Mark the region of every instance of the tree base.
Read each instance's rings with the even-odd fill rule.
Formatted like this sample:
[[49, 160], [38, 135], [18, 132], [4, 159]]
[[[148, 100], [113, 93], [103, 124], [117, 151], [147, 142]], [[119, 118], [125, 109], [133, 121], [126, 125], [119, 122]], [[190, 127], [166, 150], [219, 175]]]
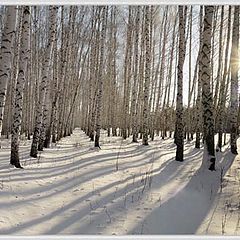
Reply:
[[210, 163], [211, 161], [211, 164], [209, 168], [207, 168], [211, 171], [216, 171], [215, 166], [215, 158], [211, 158]]
[[195, 148], [200, 149], [200, 141], [196, 141], [195, 144]]
[[37, 158], [37, 154], [30, 153], [30, 157]]
[[214, 167], [212, 163], [211, 165], [208, 169], [211, 171], [216, 171], [215, 166]]
[[138, 136], [134, 135], [133, 134], [132, 143], [138, 143], [137, 137]]
[[100, 141], [95, 141], [94, 146], [95, 147], [101, 149], [99, 142]]
[[101, 149], [100, 145], [96, 145], [93, 147]]
[[14, 168], [18, 168], [23, 169], [23, 167], [19, 164], [21, 163], [14, 163], [16, 164], [12, 163], [10, 164], [16, 167]]
[[89, 138], [90, 136], [90, 141], [94, 141], [94, 136], [95, 135], [91, 134], [90, 134]]
[[235, 155], [238, 155], [237, 149], [235, 147], [231, 147], [231, 153]]
[[184, 160], [179, 158], [175, 158], [175, 160], [179, 162], [183, 162]]

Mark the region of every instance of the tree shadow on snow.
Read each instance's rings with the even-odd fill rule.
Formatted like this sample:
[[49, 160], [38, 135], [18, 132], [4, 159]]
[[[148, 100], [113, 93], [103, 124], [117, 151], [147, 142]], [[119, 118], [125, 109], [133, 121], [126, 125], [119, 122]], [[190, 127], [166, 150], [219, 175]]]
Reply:
[[[148, 166], [157, 161], [160, 161], [161, 165], [152, 171], [153, 179], [152, 189], [159, 189], [173, 180], [176, 180], [180, 175], [180, 180], [189, 177], [189, 171], [185, 171], [191, 161], [198, 161], [202, 150], [192, 149], [186, 152], [185, 156], [186, 160], [182, 163], [176, 162], [173, 157], [167, 156], [173, 153], [173, 144], [166, 153], [162, 153], [160, 147], [152, 146], [143, 147], [137, 144], [123, 147], [127, 150], [119, 153], [119, 168], [122, 173], [130, 172], [122, 178], [120, 176], [114, 181], [109, 181], [100, 187], [95, 191], [88, 190], [70, 201], [66, 201], [62, 207], [54, 210], [50, 210], [46, 215], [37, 217], [33, 219], [24, 218], [22, 223], [0, 230], [0, 234], [14, 234], [28, 229], [35, 228], [39, 224], [50, 224], [52, 229], [44, 231], [43, 234], [56, 234], [69, 231], [70, 234], [88, 234], [99, 233], [98, 225], [103, 219], [107, 219], [105, 208], [107, 205], [107, 211], [111, 216], [113, 223], [121, 211], [128, 213], [133, 208], [139, 205], [139, 201], [130, 202], [130, 194], [143, 198], [147, 191], [143, 191], [143, 184], [142, 180], [144, 176]], [[143, 233], [150, 234], [188, 234], [195, 233], [197, 229], [207, 214], [216, 195], [220, 184], [219, 177], [220, 171], [212, 173], [198, 170], [183, 189], [179, 189], [172, 198], [162, 203], [160, 207], [156, 208], [148, 215], [136, 226], [129, 230], [127, 234], [140, 234], [143, 224], [144, 228]], [[79, 148], [79, 153], [72, 153], [59, 159], [60, 162], [65, 161], [62, 165], [50, 166], [43, 169], [30, 169], [31, 173], [13, 172], [16, 178], [11, 178], [15, 181], [27, 181], [40, 180], [59, 176], [67, 174], [68, 178], [57, 180], [50, 183], [34, 189], [27, 189], [21, 192], [25, 198], [12, 202], [5, 202], [1, 204], [0, 208], [6, 208], [12, 206], [24, 207], [25, 204], [32, 203], [39, 204], [51, 197], [56, 197], [61, 194], [69, 193], [76, 190], [80, 191], [85, 182], [90, 181], [102, 181], [102, 179], [115, 172], [115, 163], [119, 152], [100, 151], [98, 155], [90, 156], [84, 155], [90, 153], [87, 151], [82, 152]], [[224, 173], [227, 171], [233, 160], [234, 156], [227, 151], [218, 155], [219, 166], [225, 166]], [[136, 173], [135, 177], [137, 180], [132, 184], [131, 168], [141, 168], [146, 170]], [[51, 223], [51, 219], [59, 216], [63, 216], [57, 222]], [[111, 221], [101, 228], [101, 232], [106, 227], [111, 227]], [[79, 176], [79, 168], [84, 170]], [[74, 162], [71, 161], [72, 156], [76, 158]], [[80, 203], [86, 202], [84, 208]], [[132, 157], [138, 157], [135, 159], [128, 160]], [[86, 217], [92, 218], [89, 222]], [[44, 193], [40, 196], [32, 194], [40, 194]], [[45, 161], [52, 161], [48, 159]]]
[[[225, 152], [217, 154], [217, 171], [213, 172], [201, 169], [197, 170], [185, 187], [175, 193], [175, 195], [165, 202], [163, 203], [142, 220], [141, 223], [132, 228], [127, 234], [193, 234], [194, 235], [209, 212], [220, 187], [221, 181], [221, 168], [224, 176], [236, 157], [236, 155], [231, 154], [227, 149]], [[142, 229], [144, 225], [144, 230]]]

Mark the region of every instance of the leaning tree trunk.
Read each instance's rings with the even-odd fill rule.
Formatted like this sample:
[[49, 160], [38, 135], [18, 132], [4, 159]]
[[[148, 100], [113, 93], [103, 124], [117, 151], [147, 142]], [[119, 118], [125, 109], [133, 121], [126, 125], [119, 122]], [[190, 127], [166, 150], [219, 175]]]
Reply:
[[202, 91], [203, 125], [203, 132], [205, 141], [204, 148], [203, 164], [204, 168], [206, 167], [211, 171], [215, 170], [215, 161], [214, 138], [214, 124], [213, 107], [213, 103], [212, 94], [210, 86], [211, 76], [211, 63], [210, 59], [211, 51], [211, 43], [212, 23], [214, 6], [204, 6], [205, 11], [203, 28], [203, 32], [202, 39], [203, 37], [202, 53], [201, 64], [202, 70], [201, 74], [202, 84]]
[[7, 84], [10, 79], [11, 68], [13, 55], [13, 51], [12, 47], [14, 39], [15, 34], [16, 20], [16, 6], [8, 6], [6, 12], [7, 10], [6, 22], [5, 26], [3, 30], [2, 37], [0, 53], [0, 136], [1, 136], [3, 120], [4, 109], [5, 105], [7, 88]]
[[179, 51], [178, 66], [178, 70], [177, 75], [178, 73], [177, 91], [176, 110], [176, 125], [175, 142], [177, 146], [176, 157], [176, 161], [183, 161], [184, 141], [184, 137], [183, 130], [184, 132], [183, 119], [183, 70], [183, 66], [185, 58], [185, 53], [186, 49], [185, 42], [185, 31], [186, 11], [186, 6], [185, 9], [185, 15], [183, 12], [183, 6], [179, 6], [179, 35], [180, 33], [179, 40]]
[[231, 152], [234, 154], [238, 154], [237, 149], [238, 127], [237, 121], [238, 111], [238, 77], [239, 57], [239, 53], [238, 55], [239, 47], [239, 6], [235, 6], [234, 17], [232, 36], [232, 45], [230, 62], [231, 72], [231, 82], [230, 109], [230, 129], [231, 133], [230, 138]]
[[49, 73], [49, 68], [54, 39], [55, 35], [55, 31], [56, 27], [55, 28], [57, 11], [58, 8], [55, 6], [51, 6], [49, 7], [50, 13], [50, 18], [49, 16], [50, 22], [50, 26], [49, 31], [50, 35], [46, 50], [46, 56], [44, 62], [43, 61], [42, 78], [38, 102], [36, 108], [35, 126], [34, 130], [33, 139], [31, 147], [30, 156], [36, 158], [37, 156], [38, 148], [37, 150], [41, 128], [42, 120], [42, 116], [43, 106], [47, 84]]
[[19, 62], [19, 69], [18, 73], [16, 86], [15, 101], [13, 119], [12, 131], [11, 144], [11, 156], [10, 163], [16, 167], [18, 168], [22, 168], [20, 164], [19, 157], [19, 137], [21, 128], [22, 118], [23, 96], [25, 81], [27, 74], [27, 65], [29, 54], [30, 48], [29, 50], [30, 44], [30, 8], [29, 6], [25, 6], [23, 10], [22, 34], [21, 38], [21, 42]]

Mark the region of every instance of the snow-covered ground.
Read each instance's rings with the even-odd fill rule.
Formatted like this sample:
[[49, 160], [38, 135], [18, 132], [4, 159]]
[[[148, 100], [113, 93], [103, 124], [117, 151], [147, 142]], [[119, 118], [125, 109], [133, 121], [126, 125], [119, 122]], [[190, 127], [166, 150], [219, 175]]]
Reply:
[[181, 163], [174, 160], [175, 154], [175, 146], [172, 139], [163, 140], [158, 137], [147, 146], [143, 146], [139, 143], [131, 143], [131, 139], [123, 140], [119, 137], [106, 137], [106, 132], [102, 131], [102, 138], [101, 150], [95, 149], [87, 136], [79, 129], [75, 129], [72, 135], [63, 139], [56, 145], [44, 150], [38, 159], [29, 158], [30, 141], [22, 141], [20, 149], [20, 158], [24, 169], [17, 169], [10, 166], [9, 161], [10, 151], [9, 142], [4, 141], [0, 150], [0, 234], [34, 235], [49, 234], [93, 234], [114, 235], [137, 234], [223, 234], [240, 235], [240, 183], [239, 164], [240, 158], [231, 154], [228, 146], [224, 148], [222, 153], [217, 153], [217, 172], [204, 171], [200, 169], [202, 159], [203, 149], [194, 149], [194, 142], [185, 143], [185, 161]]

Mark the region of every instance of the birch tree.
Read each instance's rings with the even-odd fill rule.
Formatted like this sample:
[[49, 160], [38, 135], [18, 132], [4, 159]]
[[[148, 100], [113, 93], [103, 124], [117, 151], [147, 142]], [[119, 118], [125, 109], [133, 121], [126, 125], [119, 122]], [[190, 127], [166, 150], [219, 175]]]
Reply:
[[205, 13], [204, 18], [202, 38], [203, 38], [202, 53], [201, 64], [202, 72], [201, 70], [202, 90], [202, 104], [203, 112], [202, 110], [203, 116], [203, 131], [205, 142], [204, 147], [203, 166], [207, 168], [212, 171], [216, 170], [215, 169], [215, 165], [214, 132], [214, 127], [213, 106], [213, 102], [210, 82], [211, 80], [211, 46], [212, 22], [213, 16], [214, 6], [204, 6]]
[[183, 161], [184, 141], [184, 137], [183, 130], [184, 132], [183, 119], [183, 94], [182, 96], [183, 90], [183, 66], [185, 58], [185, 53], [186, 49], [185, 42], [185, 30], [186, 16], [186, 12], [187, 8], [185, 6], [185, 11], [183, 11], [183, 6], [178, 6], [179, 14], [179, 49], [178, 66], [177, 71], [178, 77], [177, 88], [177, 92], [176, 113], [176, 125], [175, 142], [177, 146], [176, 155], [176, 161]]
[[204, 7], [200, 6], [200, 10], [199, 15], [200, 15], [199, 22], [199, 33], [200, 31], [199, 40], [199, 50], [197, 62], [198, 68], [198, 75], [197, 90], [196, 109], [196, 137], [195, 148], [200, 148], [200, 137], [202, 121], [202, 109], [201, 102], [202, 84], [201, 80], [202, 72], [202, 67], [201, 63], [202, 53], [202, 45], [203, 41], [202, 37], [203, 23], [202, 18], [203, 12], [203, 8]]
[[123, 126], [122, 131], [123, 139], [126, 139], [129, 133], [127, 131], [129, 128], [129, 108], [130, 88], [131, 78], [131, 74], [132, 68], [131, 70], [132, 62], [132, 36], [133, 30], [132, 11], [132, 6], [129, 6], [128, 13], [127, 35], [127, 39], [125, 51], [124, 70], [124, 88], [123, 107], [123, 117], [122, 115], [123, 121]]
[[221, 152], [222, 146], [222, 138], [224, 127], [224, 113], [226, 102], [226, 98], [225, 96], [228, 89], [226, 86], [227, 85], [226, 82], [228, 76], [229, 68], [229, 49], [231, 29], [231, 6], [229, 6], [228, 9], [228, 16], [227, 33], [227, 37], [226, 41], [225, 48], [224, 66], [223, 73], [221, 79], [219, 94], [218, 102], [218, 106], [217, 119], [216, 119], [218, 123], [218, 147]]
[[146, 46], [145, 53], [145, 72], [144, 91], [144, 97], [143, 116], [143, 133], [142, 144], [144, 145], [148, 145], [148, 128], [149, 108], [148, 102], [149, 94], [150, 74], [151, 59], [150, 52], [151, 51], [150, 46], [150, 13], [149, 6], [146, 6], [145, 9], [145, 21], [144, 26], [145, 42]]
[[230, 132], [231, 130], [230, 138], [231, 152], [234, 154], [238, 154], [237, 149], [238, 127], [237, 121], [238, 111], [238, 81], [239, 59], [239, 53], [238, 55], [239, 47], [239, 13], [240, 7], [235, 5], [234, 10], [234, 19], [233, 23], [232, 40], [231, 56], [230, 60], [231, 74], [231, 82], [230, 89], [231, 87], [230, 98]]
[[132, 120], [132, 133], [133, 137], [132, 142], [138, 142], [137, 139], [137, 88], [138, 74], [139, 56], [139, 32], [140, 14], [140, 6], [138, 6], [136, 10], [137, 12], [135, 17], [135, 21], [134, 44], [134, 72], [133, 81], [132, 100], [131, 108]]
[[40, 89], [39, 96], [36, 108], [36, 115], [34, 133], [31, 147], [30, 156], [35, 158], [37, 157], [38, 147], [38, 143], [41, 129], [42, 119], [43, 104], [44, 102], [46, 89], [47, 85], [47, 81], [49, 81], [49, 68], [50, 62], [53, 46], [55, 34], [55, 29], [57, 10], [58, 8], [55, 6], [50, 6], [49, 8], [50, 14], [49, 18], [50, 22], [49, 32], [50, 34], [48, 43], [46, 48], [46, 52], [45, 59], [43, 63], [42, 74], [41, 84]]
[[101, 27], [100, 46], [100, 52], [99, 65], [98, 84], [97, 104], [96, 115], [96, 132], [94, 146], [100, 148], [100, 144], [99, 141], [100, 137], [101, 121], [102, 100], [102, 94], [103, 88], [102, 90], [103, 82], [103, 67], [104, 49], [105, 33], [105, 29], [106, 11], [106, 7], [104, 6], [99, 8], [102, 10], [101, 17], [102, 15], [101, 22]]
[[3, 117], [5, 105], [7, 88], [8, 81], [10, 80], [11, 70], [13, 55], [13, 44], [15, 35], [16, 21], [16, 6], [7, 6], [6, 9], [6, 22], [3, 30], [1, 43], [0, 54], [0, 137], [2, 131]]
[[223, 38], [223, 32], [224, 14], [224, 6], [222, 6], [221, 11], [221, 19], [220, 23], [219, 38], [219, 45], [218, 62], [218, 66], [217, 75], [215, 91], [214, 96], [214, 109], [218, 108], [217, 107], [217, 99], [219, 88], [220, 81], [222, 68], [223, 61], [222, 56], [223, 50], [222, 52]]
[[19, 159], [19, 136], [21, 128], [22, 119], [23, 95], [25, 82], [27, 74], [27, 65], [29, 56], [30, 38], [30, 7], [26, 5], [23, 9], [22, 33], [21, 40], [20, 52], [19, 61], [19, 67], [16, 85], [15, 99], [12, 130], [11, 145], [11, 156], [10, 163], [16, 167], [17, 168], [22, 168]]

